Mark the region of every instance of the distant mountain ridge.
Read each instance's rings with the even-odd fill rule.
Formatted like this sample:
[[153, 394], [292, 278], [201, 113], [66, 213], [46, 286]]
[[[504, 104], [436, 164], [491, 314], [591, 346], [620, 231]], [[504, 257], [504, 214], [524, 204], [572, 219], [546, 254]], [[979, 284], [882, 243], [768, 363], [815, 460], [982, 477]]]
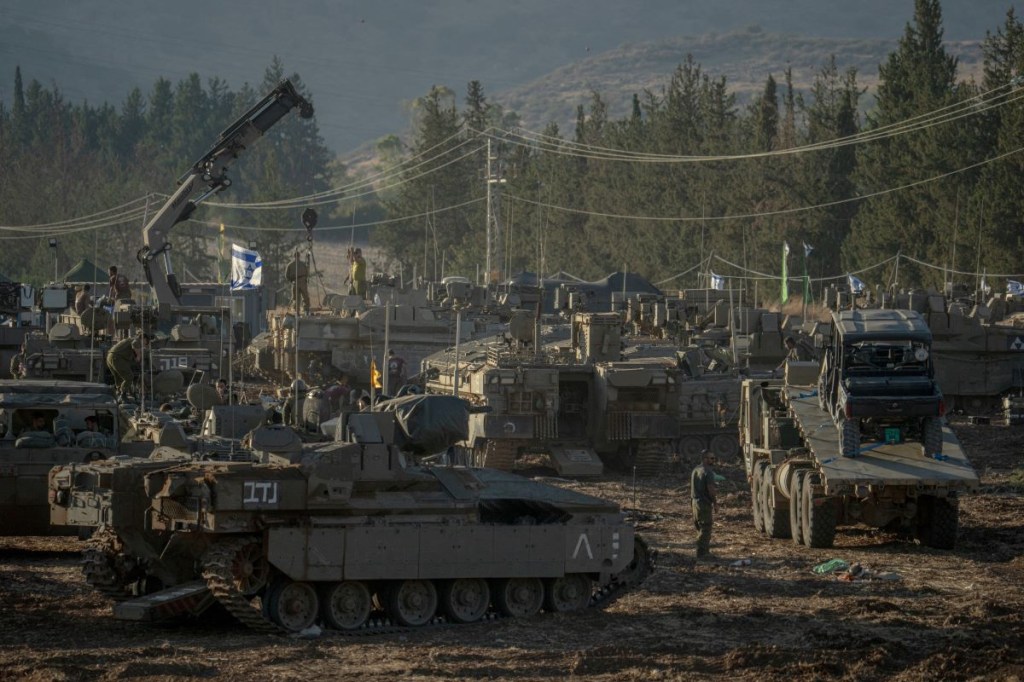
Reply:
[[[494, 94], [493, 99], [521, 116], [524, 127], [538, 131], [550, 122], [557, 122], [564, 135], [571, 136], [577, 106], [589, 104], [593, 92], [598, 92], [614, 118], [629, 114], [633, 94], [649, 90], [657, 94], [667, 85], [675, 68], [690, 54], [711, 78], [725, 77], [729, 91], [736, 94], [738, 104], [744, 104], [763, 89], [768, 76], [772, 75], [781, 87], [786, 67], [792, 68], [794, 86], [804, 92], [833, 53], [841, 73], [851, 67], [856, 69], [858, 85], [869, 90], [865, 98], [869, 103], [878, 83], [878, 67], [897, 46], [897, 40], [825, 38], [766, 32], [754, 27], [742, 31], [680, 37], [649, 42], [628, 44], [559, 68], [528, 83]], [[958, 58], [961, 78], [981, 80], [982, 65], [981, 41], [947, 41], [946, 49]]]

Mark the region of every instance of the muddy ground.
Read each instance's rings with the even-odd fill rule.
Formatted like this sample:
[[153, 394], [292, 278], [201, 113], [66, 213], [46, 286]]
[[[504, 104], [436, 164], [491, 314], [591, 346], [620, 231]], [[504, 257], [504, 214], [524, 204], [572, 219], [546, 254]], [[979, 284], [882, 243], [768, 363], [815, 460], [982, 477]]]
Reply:
[[[1024, 445], [1024, 431], [1004, 426], [960, 426], [958, 430], [984, 485], [961, 502], [961, 538], [955, 552], [931, 550], [892, 534], [861, 528], [842, 528], [832, 550], [808, 550], [784, 540], [768, 541], [754, 531], [749, 517], [749, 492], [738, 464], [719, 468], [727, 478], [715, 522], [712, 562], [693, 561], [692, 528], [682, 473], [637, 484], [622, 476], [567, 486], [608, 497], [637, 510], [641, 532], [659, 552], [658, 570], [638, 589], [605, 607], [571, 615], [542, 615], [522, 621], [507, 620], [362, 637], [323, 636], [313, 639], [251, 634], [230, 622], [148, 627], [113, 620], [108, 602], [90, 590], [80, 578], [76, 539], [0, 538], [0, 679], [68, 680], [225, 678], [258, 680], [359, 679], [369, 680], [478, 679], [660, 680], [724, 678], [741, 680], [1024, 679]], [[810, 568], [831, 558], [845, 559], [897, 579], [845, 581], [812, 573]], [[746, 558], [750, 565], [731, 565]]]

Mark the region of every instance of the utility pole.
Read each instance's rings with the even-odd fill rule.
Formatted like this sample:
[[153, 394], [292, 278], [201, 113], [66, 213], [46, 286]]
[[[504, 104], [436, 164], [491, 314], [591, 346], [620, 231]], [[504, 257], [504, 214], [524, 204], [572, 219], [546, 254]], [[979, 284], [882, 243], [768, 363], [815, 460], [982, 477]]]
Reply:
[[502, 237], [499, 218], [500, 214], [500, 187], [506, 183], [499, 170], [500, 164], [496, 164], [497, 158], [492, 152], [492, 140], [488, 137], [487, 144], [487, 168], [486, 172], [487, 194], [487, 209], [486, 257], [485, 261], [486, 275], [486, 284], [490, 284], [492, 275], [492, 253], [494, 265], [499, 268], [498, 281], [502, 279], [501, 267], [503, 262], [502, 253]]

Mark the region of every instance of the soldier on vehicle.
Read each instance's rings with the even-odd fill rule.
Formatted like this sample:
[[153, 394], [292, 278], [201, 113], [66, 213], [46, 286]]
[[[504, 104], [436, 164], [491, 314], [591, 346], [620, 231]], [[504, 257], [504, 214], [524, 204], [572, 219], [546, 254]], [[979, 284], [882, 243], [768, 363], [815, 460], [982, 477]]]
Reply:
[[325, 390], [325, 394], [329, 400], [331, 405], [332, 413], [336, 414], [349, 408], [352, 390], [349, 384], [349, 376], [343, 373], [335, 379], [335, 383], [330, 386]]
[[40, 412], [36, 412], [32, 414], [30, 425], [23, 428], [22, 433], [44, 431], [48, 431], [46, 416]]
[[148, 335], [140, 335], [134, 338], [125, 338], [110, 348], [106, 356], [106, 364], [113, 376], [117, 393], [119, 399], [123, 399], [133, 379], [133, 368], [140, 363], [142, 347], [149, 341]]
[[366, 262], [359, 247], [349, 251], [350, 273], [345, 282], [351, 282], [350, 294], [358, 296], [365, 299], [367, 291], [366, 284]]
[[296, 252], [295, 257], [291, 260], [286, 268], [285, 273], [286, 280], [293, 285], [293, 293], [297, 294], [295, 302], [297, 306], [301, 304], [301, 310], [308, 313], [310, 306], [310, 296], [308, 290], [308, 267], [303, 261], [298, 259], [298, 252]]
[[715, 475], [711, 466], [714, 462], [714, 457], [705, 449], [702, 453], [702, 463], [693, 469], [691, 476], [691, 505], [695, 527], [697, 530], [696, 553], [697, 559], [709, 557], [713, 517], [713, 511], [717, 510]]
[[113, 265], [108, 268], [109, 280], [109, 290], [108, 294], [110, 298], [116, 301], [127, 300], [131, 300], [132, 294], [128, 280], [126, 276], [118, 273], [118, 267]]
[[74, 302], [74, 311], [80, 316], [92, 305], [91, 290], [92, 288], [90, 284], [85, 284], [77, 293]]
[[392, 396], [396, 395], [399, 389], [405, 384], [406, 378], [406, 362], [402, 357], [395, 354], [393, 349], [389, 349], [387, 366], [388, 370], [388, 391]]
[[229, 389], [227, 381], [221, 377], [216, 383], [216, 391], [221, 405], [227, 405], [233, 403], [237, 403], [237, 398]]
[[806, 352], [799, 345], [793, 336], [787, 336], [784, 341], [784, 346], [786, 350], [786, 355], [780, 364], [776, 368], [773, 373], [776, 376], [782, 376], [785, 371], [785, 366], [788, 361], [803, 361], [808, 359]]

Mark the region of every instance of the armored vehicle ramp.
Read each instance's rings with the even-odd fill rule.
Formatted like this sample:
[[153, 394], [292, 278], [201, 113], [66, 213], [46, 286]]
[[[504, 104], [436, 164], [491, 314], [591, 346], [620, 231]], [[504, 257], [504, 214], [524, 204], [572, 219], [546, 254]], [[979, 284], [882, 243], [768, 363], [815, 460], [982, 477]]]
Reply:
[[819, 407], [817, 394], [812, 388], [787, 387], [786, 396], [795, 422], [811, 455], [820, 467], [827, 492], [831, 493], [855, 486], [878, 485], [903, 485], [969, 489], [979, 485], [979, 478], [947, 424], [943, 426], [943, 443], [942, 454], [938, 459], [924, 456], [920, 443], [910, 442], [895, 444], [865, 444], [856, 458], [842, 457], [837, 429], [830, 416]]

